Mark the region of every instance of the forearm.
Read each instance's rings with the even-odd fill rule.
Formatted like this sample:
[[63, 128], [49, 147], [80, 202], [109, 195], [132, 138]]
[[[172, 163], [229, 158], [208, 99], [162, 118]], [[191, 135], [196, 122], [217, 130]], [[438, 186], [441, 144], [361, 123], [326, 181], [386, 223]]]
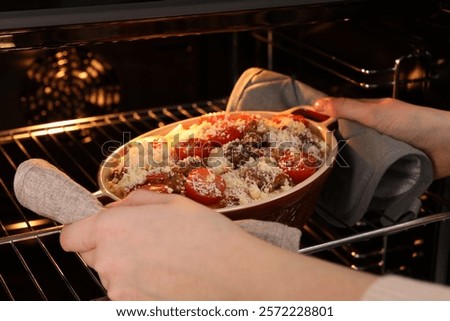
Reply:
[[450, 287], [438, 284], [434, 284], [429, 282], [420, 281], [400, 276], [392, 275], [387, 275], [377, 279], [367, 290], [362, 296], [362, 300], [371, 300], [369, 301], [379, 300], [385, 301], [392, 300], [402, 300], [400, 301], [413, 300], [427, 301], [436, 300], [450, 300]]
[[360, 300], [363, 295], [376, 279], [374, 275], [353, 270], [348, 267], [341, 266], [336, 264], [324, 261], [316, 258], [305, 256], [298, 260], [297, 266], [293, 268], [292, 272], [303, 276], [296, 280], [296, 284], [292, 284], [288, 292], [294, 300]]
[[248, 234], [230, 220], [206, 207], [179, 196], [140, 191], [135, 192], [119, 203], [95, 215], [64, 227], [61, 233], [61, 245], [65, 250], [79, 252], [87, 264], [97, 271], [112, 300], [287, 300], [359, 300], [378, 283], [379, 277], [315, 258], [282, 249]]
[[253, 257], [247, 257], [249, 271], [244, 274], [252, 276], [237, 282], [253, 290], [251, 296], [242, 299], [270, 300], [359, 300], [377, 278], [372, 274], [355, 271], [347, 267], [332, 263], [313, 257], [289, 252], [272, 247], [265, 246], [257, 252], [253, 252]]
[[321, 301], [332, 300], [384, 300], [450, 300], [450, 287], [429, 282], [420, 281], [396, 275], [388, 275], [380, 276], [353, 270], [347, 267], [324, 261], [313, 257], [293, 253], [289, 253], [284, 258], [279, 257], [276, 261], [272, 275], [267, 275], [265, 291], [260, 291], [268, 295], [262, 300], [317, 300]]

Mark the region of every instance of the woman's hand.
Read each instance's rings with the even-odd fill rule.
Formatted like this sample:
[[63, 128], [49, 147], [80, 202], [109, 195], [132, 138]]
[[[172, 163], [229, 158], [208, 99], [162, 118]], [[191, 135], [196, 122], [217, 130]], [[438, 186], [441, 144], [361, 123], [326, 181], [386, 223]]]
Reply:
[[450, 130], [450, 112], [437, 109], [414, 105], [390, 98], [376, 99], [357, 100], [345, 98], [322, 98], [316, 102], [315, 107], [317, 111], [331, 116], [337, 118], [343, 118], [356, 121], [394, 138], [405, 142], [425, 152], [432, 161], [435, 172], [435, 178], [439, 178], [450, 176]]
[[132, 193], [125, 199], [116, 203], [97, 214], [81, 221], [63, 227], [60, 240], [65, 251], [78, 251], [86, 263], [97, 271], [110, 299], [118, 300], [294, 300], [359, 299], [374, 277], [323, 261], [283, 250], [248, 234], [237, 225], [222, 215], [185, 197], [139, 190]]
[[246, 266], [241, 266], [240, 261], [246, 259], [242, 255], [252, 255], [247, 249], [254, 243], [259, 244], [259, 240], [255, 240], [237, 226], [223, 216], [182, 196], [156, 193], [138, 190], [122, 201], [116, 203], [98, 214], [87, 219], [64, 227], [61, 234], [61, 244], [66, 251], [78, 251], [89, 266], [97, 271], [111, 299], [198, 299], [203, 297], [227, 299], [236, 290], [234, 282], [240, 278], [240, 273], [246, 273]]

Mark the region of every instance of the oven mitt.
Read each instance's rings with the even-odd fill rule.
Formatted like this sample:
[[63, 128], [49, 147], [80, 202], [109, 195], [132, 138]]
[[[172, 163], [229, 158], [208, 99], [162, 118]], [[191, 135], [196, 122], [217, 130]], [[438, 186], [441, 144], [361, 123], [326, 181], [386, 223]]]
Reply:
[[[14, 178], [14, 189], [16, 197], [20, 204], [38, 214], [51, 219], [62, 224], [69, 224], [77, 221], [99, 212], [103, 207], [102, 203], [92, 194], [54, 166], [42, 159], [29, 159], [19, 165]], [[234, 221], [239, 225], [247, 232], [261, 239], [288, 250], [298, 252], [301, 233], [299, 229], [291, 227], [275, 222], [266, 222], [254, 220], [244, 220], [240, 221]]]
[[[396, 140], [357, 123], [344, 120], [338, 120], [339, 132], [335, 133], [337, 140], [348, 140], [346, 145], [340, 150], [333, 170], [320, 197], [316, 211], [320, 215], [324, 217], [331, 223], [338, 226], [353, 225], [369, 211], [377, 211], [381, 215], [380, 220], [385, 226], [398, 221], [405, 221], [416, 217], [421, 206], [420, 197], [426, 190], [433, 180], [432, 163], [424, 153], [405, 143]], [[238, 80], [232, 92], [227, 105], [227, 111], [252, 110], [283, 110], [299, 105], [311, 105], [319, 98], [327, 95], [288, 76], [260, 68], [250, 68], [245, 71]]]
[[397, 222], [410, 220], [416, 218], [421, 205], [420, 197], [433, 181], [433, 171], [431, 161], [424, 153], [405, 143], [394, 139], [356, 122], [340, 119], [338, 123], [339, 132], [335, 133], [339, 141], [346, 141], [345, 145], [339, 150], [339, 156], [336, 160], [335, 168], [326, 185], [319, 200], [317, 211], [330, 222], [338, 226], [345, 225], [353, 225], [362, 218], [367, 211], [379, 212], [382, 216], [380, 220], [383, 225], [390, 225]]
[[233, 89], [227, 104], [227, 111], [252, 110], [269, 110], [274, 111], [283, 110], [300, 105], [310, 105], [314, 103], [316, 99], [327, 96], [325, 94], [288, 76], [278, 73], [259, 68], [254, 67], [248, 69], [240, 76]]

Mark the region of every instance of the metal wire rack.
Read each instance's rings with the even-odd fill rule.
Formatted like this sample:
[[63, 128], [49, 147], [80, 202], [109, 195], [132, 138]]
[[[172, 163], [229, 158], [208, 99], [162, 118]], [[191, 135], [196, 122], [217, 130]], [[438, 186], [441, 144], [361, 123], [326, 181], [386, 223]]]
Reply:
[[[0, 236], [0, 300], [95, 300], [106, 296], [105, 290], [102, 286], [95, 272], [89, 268], [77, 254], [64, 252], [59, 245], [59, 233], [61, 226], [53, 221], [43, 218], [21, 206], [15, 198], [12, 187], [15, 171], [20, 163], [30, 158], [44, 158], [65, 172], [77, 182], [92, 192], [97, 191], [96, 175], [101, 162], [106, 156], [105, 147], [108, 142], [125, 142], [145, 132], [172, 122], [212, 112], [223, 111], [226, 105], [226, 99], [219, 99], [214, 101], [141, 110], [33, 126], [0, 132]], [[332, 253], [334, 260], [356, 268], [370, 270], [370, 266], [374, 264], [378, 266], [387, 254], [377, 240], [373, 246], [369, 241], [408, 229], [436, 222], [443, 222], [450, 218], [450, 213], [439, 214], [425, 211], [420, 219], [402, 224], [385, 227], [367, 223], [354, 228], [336, 230], [328, 226], [318, 218], [313, 219], [304, 229], [301, 252], [313, 255], [320, 253]], [[357, 245], [364, 241], [364, 251]]]
[[0, 132], [0, 206], [2, 212], [0, 218], [0, 300], [92, 300], [106, 295], [96, 274], [82, 260], [78, 255], [64, 252], [59, 245], [59, 233], [61, 226], [50, 220], [41, 217], [21, 206], [15, 198], [13, 191], [13, 178], [18, 165], [23, 161], [30, 158], [44, 158], [68, 174], [81, 185], [93, 192], [97, 190], [96, 173], [105, 155], [102, 146], [108, 142], [124, 142], [154, 128], [179, 120], [198, 116], [210, 112], [222, 111], [225, 105], [225, 100], [200, 104], [165, 107], [142, 111], [130, 112], [34, 126]]

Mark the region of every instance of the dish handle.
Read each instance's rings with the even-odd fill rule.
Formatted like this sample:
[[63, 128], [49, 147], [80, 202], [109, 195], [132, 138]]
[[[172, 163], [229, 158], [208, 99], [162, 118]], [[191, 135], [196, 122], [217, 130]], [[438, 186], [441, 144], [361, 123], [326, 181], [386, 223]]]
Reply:
[[115, 201], [118, 201], [112, 197], [106, 192], [100, 189], [96, 191], [91, 194], [104, 205], [106, 205]]
[[282, 112], [282, 114], [291, 114], [304, 116], [307, 119], [315, 122], [319, 125], [323, 127], [331, 129], [335, 124], [337, 119], [330, 116], [317, 112], [312, 106], [306, 105], [301, 105], [299, 106], [292, 107]]

